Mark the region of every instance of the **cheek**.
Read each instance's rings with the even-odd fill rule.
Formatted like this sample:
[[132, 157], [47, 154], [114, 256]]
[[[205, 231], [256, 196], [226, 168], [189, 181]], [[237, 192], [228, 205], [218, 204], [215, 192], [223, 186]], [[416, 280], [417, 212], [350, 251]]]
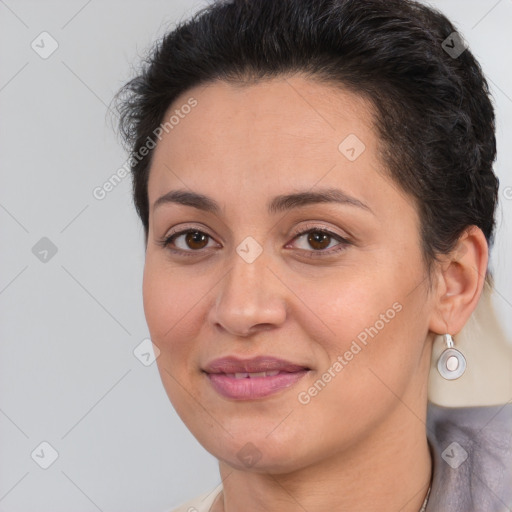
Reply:
[[165, 361], [170, 352], [176, 356], [185, 350], [191, 350], [193, 346], [189, 343], [190, 339], [200, 327], [202, 322], [198, 317], [204, 314], [204, 302], [209, 290], [208, 283], [200, 279], [192, 279], [184, 273], [150, 255], [146, 259], [143, 278], [143, 298], [144, 312], [153, 343], [157, 345], [161, 352], [161, 356]]
[[360, 389], [363, 382], [368, 383], [366, 377], [361, 382], [362, 373], [367, 375], [371, 369], [378, 375], [393, 375], [397, 377], [397, 386], [402, 378], [409, 377], [416, 364], [427, 329], [424, 310], [425, 302], [422, 298], [420, 289], [411, 294], [411, 282], [418, 282], [400, 265], [387, 265], [383, 268], [367, 266], [364, 272], [351, 269], [344, 269], [330, 279], [314, 281], [304, 280], [297, 281], [294, 290], [308, 307], [298, 304], [294, 316], [299, 322], [310, 340], [318, 344], [317, 355], [322, 351], [320, 372], [329, 369], [341, 356], [344, 374], [353, 381], [354, 387]]
[[[380, 315], [391, 309], [390, 314], [394, 316], [393, 304], [396, 300], [396, 294], [389, 293], [390, 287], [386, 286], [386, 276], [381, 273], [362, 272], [352, 268], [344, 268], [319, 280], [299, 280], [295, 275], [296, 285], [293, 289], [306, 306], [301, 313], [297, 312], [295, 319], [301, 319], [304, 330], [313, 336], [315, 330], [321, 335], [323, 344], [329, 352], [343, 352], [349, 348], [350, 342], [379, 320]], [[364, 333], [359, 337], [364, 340]]]
[[197, 339], [199, 330], [204, 320], [199, 319], [205, 304], [201, 301], [208, 289], [204, 284], [205, 290], [201, 290], [201, 279], [192, 280], [183, 278], [183, 273], [154, 257], [147, 255], [143, 278], [143, 297], [144, 311], [152, 342], [157, 346], [160, 352], [156, 362], [164, 388], [174, 408], [182, 419], [188, 423], [192, 421], [190, 416], [198, 413], [190, 399], [190, 392], [194, 393], [195, 378], [199, 376], [197, 366], [193, 366], [197, 359], [197, 346], [190, 340]]
[[[424, 327], [419, 296], [407, 295], [407, 282], [397, 283], [399, 272], [390, 273], [388, 268], [388, 273], [378, 272], [364, 276], [346, 273], [338, 279], [315, 287], [303, 282], [300, 293], [317, 315], [308, 314], [308, 320], [302, 320], [302, 328], [310, 340], [316, 344], [317, 361], [321, 361], [311, 382], [297, 389], [297, 401], [302, 420], [316, 425], [316, 418], [322, 418], [319, 423], [337, 425], [336, 429], [325, 429], [324, 433], [334, 443], [339, 438], [340, 432], [363, 432], [371, 425], [376, 423], [406, 390], [418, 366]], [[297, 314], [295, 318], [305, 318], [304, 312]]]

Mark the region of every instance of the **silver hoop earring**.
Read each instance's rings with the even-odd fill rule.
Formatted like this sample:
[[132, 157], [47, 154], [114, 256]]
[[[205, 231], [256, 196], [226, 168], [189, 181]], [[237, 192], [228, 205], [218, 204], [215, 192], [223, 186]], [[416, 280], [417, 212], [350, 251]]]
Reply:
[[466, 368], [466, 360], [461, 352], [454, 348], [454, 344], [452, 336], [449, 334], [444, 334], [444, 341], [447, 348], [443, 351], [438, 360], [437, 365], [438, 370], [442, 377], [448, 380], [454, 380], [462, 376]]

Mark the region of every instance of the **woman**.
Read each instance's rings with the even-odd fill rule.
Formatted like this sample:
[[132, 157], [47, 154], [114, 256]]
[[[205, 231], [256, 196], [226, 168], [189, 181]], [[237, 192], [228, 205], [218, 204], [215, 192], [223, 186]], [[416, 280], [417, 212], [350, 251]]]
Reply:
[[434, 344], [445, 343], [434, 363], [447, 382], [459, 379], [476, 360], [466, 360], [456, 340], [492, 280], [487, 267], [494, 231], [498, 181], [492, 169], [496, 151], [493, 108], [480, 66], [446, 17], [430, 8], [408, 0], [237, 0], [213, 4], [162, 38], [141, 74], [123, 88], [121, 128], [131, 148], [135, 204], [146, 232], [146, 257], [143, 286], [144, 308], [163, 384], [176, 411], [199, 442], [218, 459], [222, 483], [217, 490], [183, 505], [177, 510], [227, 512], [318, 510], [430, 512], [510, 510], [512, 503], [510, 427], [512, 404], [483, 407], [445, 408], [428, 401], [428, 382]]

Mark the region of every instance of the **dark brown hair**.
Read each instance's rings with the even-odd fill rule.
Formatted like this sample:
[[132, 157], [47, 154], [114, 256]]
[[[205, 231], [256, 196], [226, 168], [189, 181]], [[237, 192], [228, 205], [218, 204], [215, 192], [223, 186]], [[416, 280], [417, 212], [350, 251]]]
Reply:
[[[418, 2], [406, 0], [235, 0], [214, 3], [164, 36], [152, 50], [139, 75], [125, 85], [118, 96], [121, 132], [133, 155], [137, 155], [161, 123], [167, 110], [176, 98], [194, 86], [215, 80], [246, 83], [300, 72], [314, 80], [337, 84], [369, 99], [375, 110], [375, 121], [382, 143], [382, 157], [392, 179], [415, 200], [421, 221], [421, 237], [424, 257], [429, 269], [437, 254], [449, 254], [464, 230], [473, 224], [482, 229], [490, 247], [493, 241], [499, 181], [493, 172], [496, 149], [494, 111], [488, 87], [480, 66], [469, 49], [460, 48], [461, 41], [453, 25], [443, 14]], [[149, 213], [147, 187], [152, 153], [143, 158], [132, 158], [133, 193], [135, 205], [147, 234]], [[447, 51], [459, 44], [460, 55]]]

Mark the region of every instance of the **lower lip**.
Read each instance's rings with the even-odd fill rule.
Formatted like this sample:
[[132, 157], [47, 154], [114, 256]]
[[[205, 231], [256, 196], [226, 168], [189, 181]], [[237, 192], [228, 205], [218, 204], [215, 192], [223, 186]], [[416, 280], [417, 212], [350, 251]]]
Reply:
[[293, 385], [308, 373], [308, 369], [296, 372], [283, 372], [274, 376], [247, 378], [238, 378], [231, 377], [225, 374], [207, 374], [209, 380], [216, 391], [223, 396], [228, 398], [240, 400], [248, 400], [261, 398], [269, 396]]

